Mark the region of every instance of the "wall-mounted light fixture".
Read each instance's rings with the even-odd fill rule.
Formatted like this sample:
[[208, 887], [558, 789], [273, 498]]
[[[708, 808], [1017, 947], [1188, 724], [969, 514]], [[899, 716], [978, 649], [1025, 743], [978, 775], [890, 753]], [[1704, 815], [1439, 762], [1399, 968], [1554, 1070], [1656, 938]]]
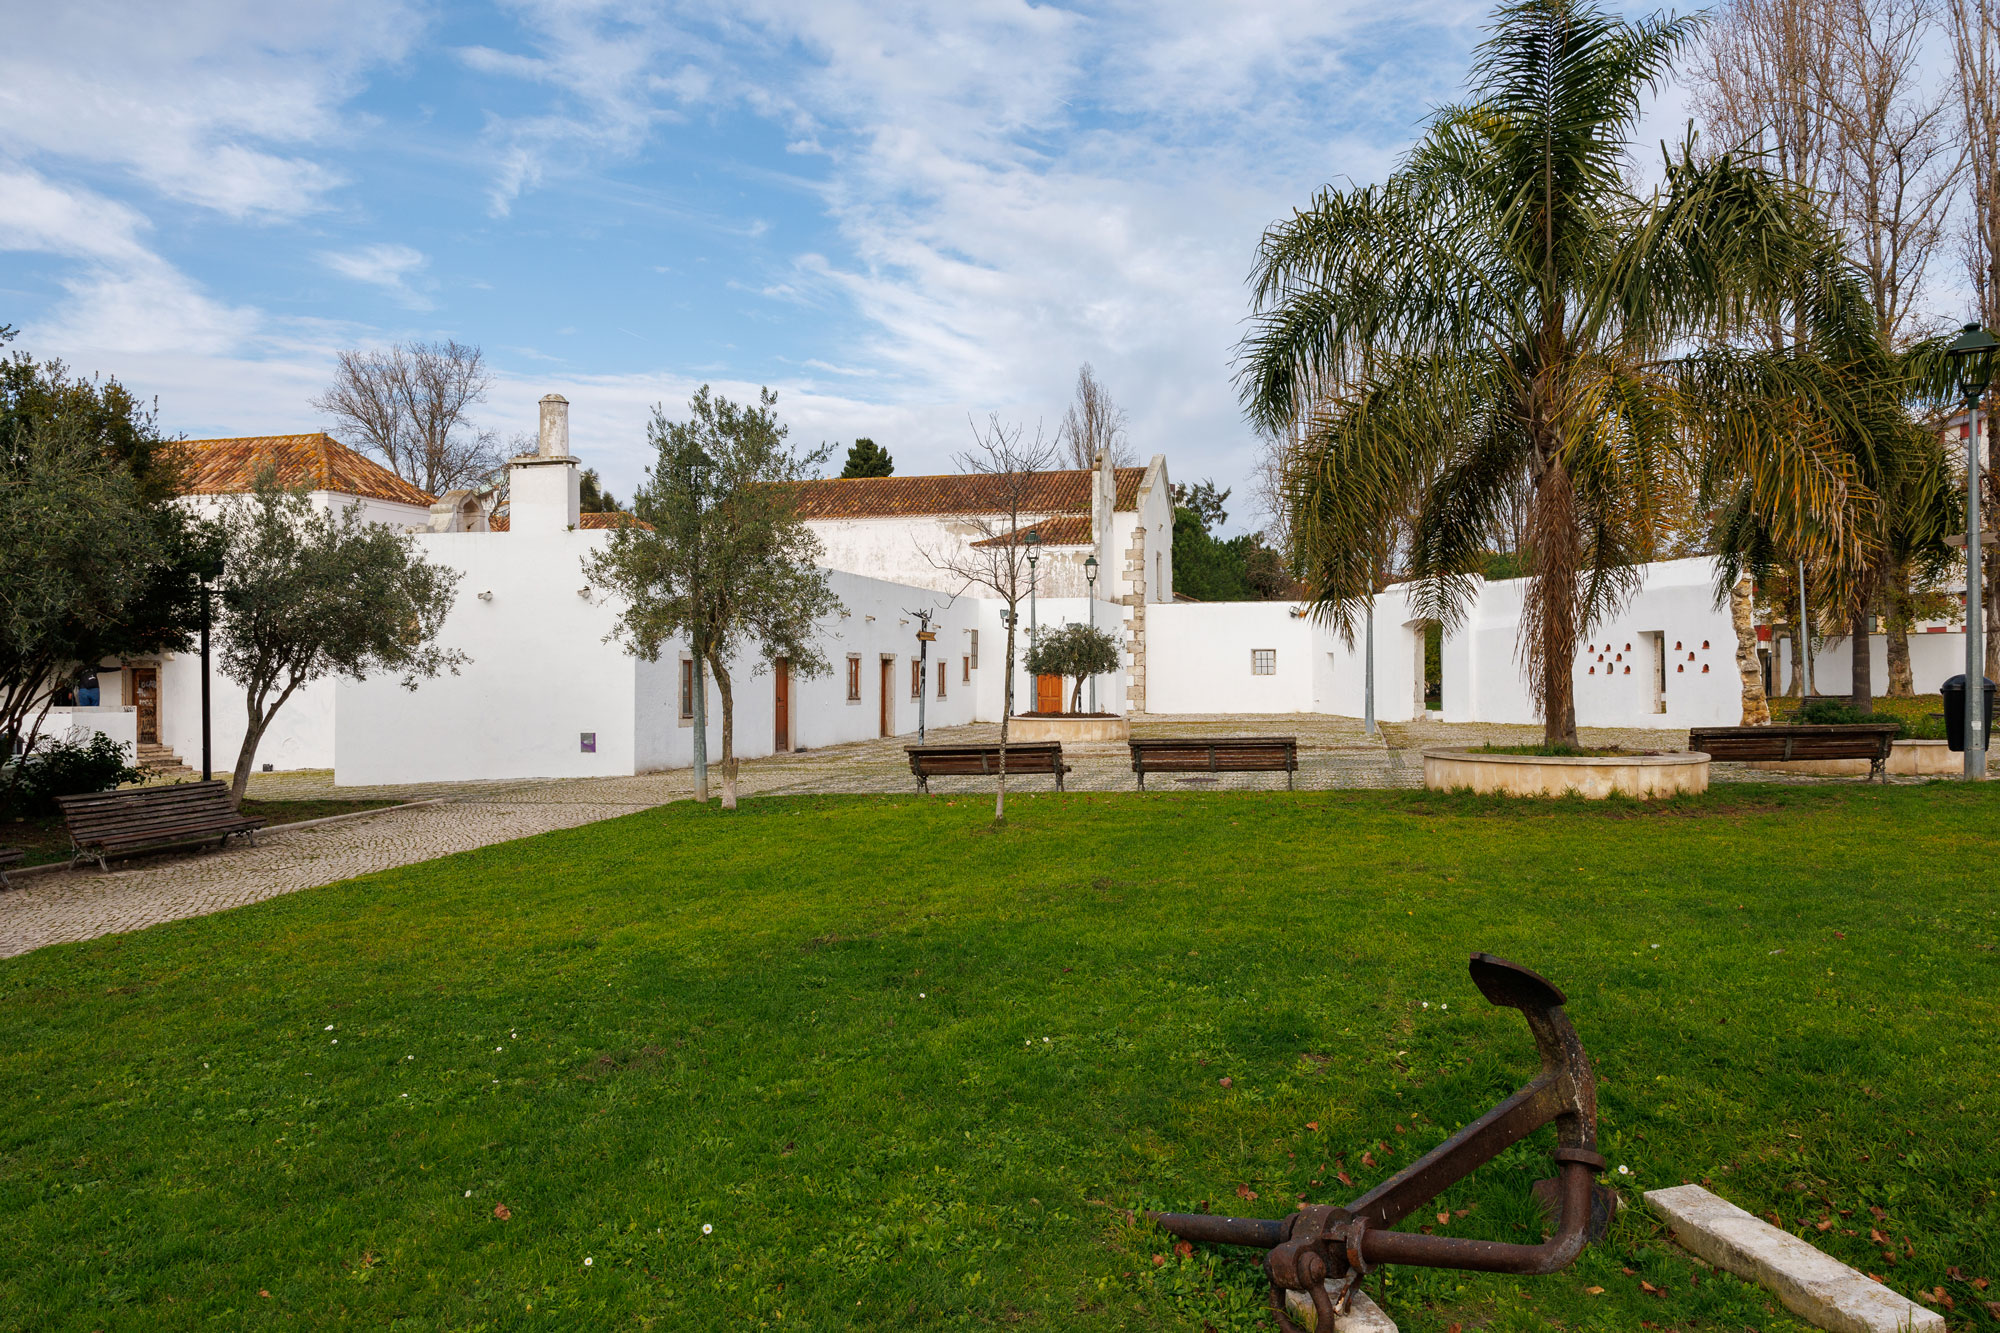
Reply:
[[494, 594], [489, 590], [480, 592], [477, 596], [479, 600], [491, 602]]

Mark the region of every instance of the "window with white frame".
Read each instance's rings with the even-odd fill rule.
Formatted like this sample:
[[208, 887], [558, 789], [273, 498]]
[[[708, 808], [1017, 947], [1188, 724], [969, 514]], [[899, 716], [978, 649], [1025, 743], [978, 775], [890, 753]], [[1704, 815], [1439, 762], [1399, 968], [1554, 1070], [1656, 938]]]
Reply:
[[847, 692], [846, 697], [848, 702], [861, 702], [861, 659], [859, 655], [851, 654], [847, 658]]
[[911, 670], [911, 698], [915, 700], [921, 697], [923, 683], [922, 678], [922, 664], [920, 660], [913, 657], [910, 662]]
[[695, 705], [695, 664], [691, 658], [682, 658], [680, 664], [679, 716], [684, 720], [693, 720]]
[[968, 655], [962, 657], [962, 683], [970, 683], [970, 672], [972, 668], [972, 658]]
[[937, 697], [941, 700], [946, 698], [947, 689], [948, 665], [945, 661], [940, 660], [937, 665]]
[[1253, 649], [1252, 654], [1252, 674], [1260, 676], [1276, 675], [1276, 654], [1274, 649]]

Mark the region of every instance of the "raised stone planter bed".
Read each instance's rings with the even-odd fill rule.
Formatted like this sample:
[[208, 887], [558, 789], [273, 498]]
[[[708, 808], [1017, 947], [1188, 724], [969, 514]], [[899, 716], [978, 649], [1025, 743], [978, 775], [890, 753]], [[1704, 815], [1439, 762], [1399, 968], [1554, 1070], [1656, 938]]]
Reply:
[[1127, 717], [1107, 714], [1068, 714], [1064, 715], [1015, 715], [1008, 724], [1009, 743], [1057, 741], [1064, 744], [1107, 743], [1122, 743], [1130, 738], [1130, 725]]
[[1425, 787], [1434, 790], [1470, 789], [1476, 792], [1528, 796], [1562, 796], [1573, 792], [1589, 799], [1603, 799], [1615, 793], [1644, 799], [1705, 792], [1709, 787], [1710, 759], [1706, 754], [1689, 752], [1567, 757], [1473, 753], [1468, 747], [1431, 748], [1423, 751]]
[[[1963, 775], [1963, 755], [1949, 750], [1947, 741], [1940, 740], [1895, 740], [1885, 769], [1890, 775], [1958, 777]], [[1833, 760], [1801, 760], [1758, 762], [1747, 765], [1756, 770], [1827, 776], [1866, 776], [1870, 765], [1866, 759], [1837, 759]]]

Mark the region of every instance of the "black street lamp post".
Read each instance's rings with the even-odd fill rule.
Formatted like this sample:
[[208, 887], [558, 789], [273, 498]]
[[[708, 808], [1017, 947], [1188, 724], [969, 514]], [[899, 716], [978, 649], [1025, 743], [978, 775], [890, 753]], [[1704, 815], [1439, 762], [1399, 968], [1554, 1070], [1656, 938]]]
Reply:
[[1964, 774], [1968, 781], [1984, 780], [1986, 764], [1984, 647], [1983, 642], [1984, 601], [1982, 584], [1981, 483], [1981, 440], [1979, 426], [1979, 405], [1991, 381], [1993, 355], [2000, 343], [1977, 323], [1969, 323], [1948, 349], [1956, 370], [1960, 392], [1968, 413], [1967, 459], [1965, 731]]
[[[1099, 563], [1094, 554], [1087, 557], [1084, 562], [1087, 585], [1087, 609], [1089, 627], [1094, 631], [1094, 588], [1098, 573]], [[1094, 715], [1098, 710], [1096, 677], [1094, 673], [1090, 678], [1089, 687], [1090, 712]]]

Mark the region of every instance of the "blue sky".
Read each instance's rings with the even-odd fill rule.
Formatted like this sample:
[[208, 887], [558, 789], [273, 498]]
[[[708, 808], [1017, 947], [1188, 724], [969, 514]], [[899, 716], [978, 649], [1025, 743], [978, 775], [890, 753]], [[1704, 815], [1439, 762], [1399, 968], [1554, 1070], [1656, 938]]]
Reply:
[[506, 438], [533, 429], [533, 400], [554, 389], [573, 401], [573, 446], [623, 495], [647, 460], [643, 425], [653, 402], [675, 413], [703, 380], [737, 396], [769, 383], [798, 440], [877, 438], [907, 472], [945, 470], [987, 412], [1052, 430], [1086, 360], [1126, 410], [1137, 451], [1165, 453], [1175, 476], [1241, 486], [1256, 450], [1230, 386], [1230, 355], [1247, 307], [1243, 281], [1260, 228], [1326, 181], [1378, 179], [1460, 81], [1486, 5], [1283, 0], [1250, 6], [1165, 0], [1062, 7], [1005, 0], [513, 4], [453, 6], [394, 1], [133, 4], [0, 0], [0, 320], [24, 330], [15, 346], [157, 395], [167, 428], [192, 435], [290, 432], [324, 427], [309, 405], [339, 348], [448, 337], [482, 346], [498, 378], [477, 419]]

